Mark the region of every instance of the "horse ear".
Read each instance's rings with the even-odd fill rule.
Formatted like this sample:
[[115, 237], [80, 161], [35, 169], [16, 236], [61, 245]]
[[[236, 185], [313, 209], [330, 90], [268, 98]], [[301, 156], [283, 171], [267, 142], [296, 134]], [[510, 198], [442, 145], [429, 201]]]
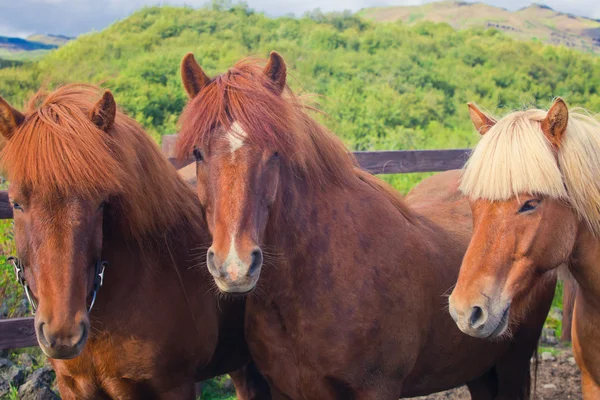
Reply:
[[476, 129], [482, 136], [486, 133], [496, 124], [496, 120], [488, 116], [480, 110], [474, 104], [469, 102], [468, 104], [470, 117]]
[[184, 87], [190, 98], [194, 98], [204, 87], [210, 83], [210, 79], [204, 72], [195, 59], [193, 53], [189, 53], [184, 56], [181, 65], [181, 74]]
[[541, 126], [542, 130], [547, 138], [555, 147], [559, 148], [565, 132], [567, 128], [569, 115], [568, 108], [566, 104], [562, 98], [557, 98], [547, 114], [546, 118], [542, 121]]
[[286, 82], [286, 74], [287, 68], [285, 62], [281, 56], [275, 51], [271, 51], [269, 61], [264, 70], [264, 73], [275, 83], [275, 87], [278, 92], [277, 94], [281, 94], [285, 88]]
[[7, 140], [11, 138], [18, 127], [24, 122], [25, 116], [15, 109], [10, 106], [1, 96], [0, 98], [0, 132]]
[[117, 110], [116, 103], [112, 94], [109, 90], [106, 90], [100, 100], [96, 104], [92, 110], [90, 114], [90, 118], [93, 123], [100, 129], [108, 133], [111, 129], [114, 124], [115, 119]]

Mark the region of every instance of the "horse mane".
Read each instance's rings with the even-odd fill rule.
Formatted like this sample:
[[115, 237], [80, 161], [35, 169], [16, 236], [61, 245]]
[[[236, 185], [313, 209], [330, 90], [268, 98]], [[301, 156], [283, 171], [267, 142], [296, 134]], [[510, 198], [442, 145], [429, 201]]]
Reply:
[[198, 219], [197, 198], [189, 186], [180, 179], [176, 171], [165, 158], [158, 147], [135, 121], [118, 110], [114, 125], [108, 133], [101, 130], [94, 125], [89, 116], [95, 104], [102, 97], [102, 92], [95, 86], [72, 84], [61, 87], [50, 93], [38, 92], [30, 100], [25, 113], [25, 122], [17, 129], [0, 154], [0, 166], [11, 182], [18, 182], [23, 188], [47, 199], [57, 199], [73, 196], [85, 199], [108, 200], [110, 209], [118, 213], [116, 220], [125, 235], [137, 239], [154, 235], [162, 235], [182, 220], [194, 221]]
[[543, 133], [541, 123], [547, 115], [547, 111], [538, 109], [510, 113], [499, 121], [480, 140], [464, 168], [459, 189], [472, 199], [485, 199], [493, 201], [502, 201], [526, 193], [537, 194], [566, 201], [573, 207], [595, 235], [600, 235], [600, 154], [600, 122], [583, 111], [574, 109], [569, 112], [569, 119], [566, 132], [559, 148], [556, 152]]
[[287, 162], [294, 175], [300, 177], [315, 189], [337, 184], [355, 185], [358, 181], [352, 170], [357, 164], [353, 155], [349, 152], [340, 139], [308, 115], [306, 110], [316, 110], [307, 105], [286, 86], [281, 96], [274, 88], [274, 83], [263, 73], [263, 67], [257, 59], [243, 59], [225, 73], [216, 77], [193, 98], [186, 107], [179, 121], [181, 127], [176, 150], [178, 158], [187, 157], [198, 144], [210, 149], [212, 141], [228, 132], [234, 122], [238, 123], [246, 133], [246, 140], [262, 149], [271, 149], [280, 153]]

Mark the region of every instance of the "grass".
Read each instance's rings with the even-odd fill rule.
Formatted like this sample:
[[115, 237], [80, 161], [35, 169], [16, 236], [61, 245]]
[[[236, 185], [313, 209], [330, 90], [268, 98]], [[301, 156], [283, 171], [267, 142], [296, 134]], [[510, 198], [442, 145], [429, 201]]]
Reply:
[[425, 17], [425, 14], [421, 13], [411, 13], [409, 17], [407, 22], [410, 23], [414, 22], [421, 19]]
[[205, 400], [236, 400], [235, 390], [232, 390], [229, 380], [228, 376], [221, 376], [216, 378], [203, 382], [202, 387], [202, 394], [198, 399]]
[[549, 328], [554, 330], [556, 339], [560, 340], [562, 331], [562, 319], [554, 318], [553, 309], [557, 308], [563, 311], [563, 282], [558, 280], [553, 300], [551, 307], [551, 310], [546, 320], [545, 324], [545, 328]]
[[13, 220], [0, 220], [0, 314], [6, 314], [8, 318], [16, 317], [19, 309], [23, 300], [23, 296], [22, 289], [16, 281], [13, 265], [7, 261], [8, 256], [16, 254], [13, 239]]
[[540, 355], [545, 352], [549, 352], [550, 353], [555, 357], [560, 354], [560, 349], [556, 347], [550, 347], [540, 346], [538, 349], [538, 351]]
[[18, 388], [14, 387], [11, 383], [9, 393], [8, 393], [4, 396], [3, 397], [7, 400], [19, 400], [18, 392]]

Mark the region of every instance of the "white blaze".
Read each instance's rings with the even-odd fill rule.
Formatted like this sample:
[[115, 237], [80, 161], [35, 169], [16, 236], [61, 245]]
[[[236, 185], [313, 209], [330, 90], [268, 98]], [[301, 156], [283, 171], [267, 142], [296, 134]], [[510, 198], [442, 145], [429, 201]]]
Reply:
[[247, 134], [237, 122], [234, 122], [231, 127], [229, 131], [227, 136], [230, 144], [230, 152], [233, 153], [244, 145], [244, 140], [247, 136]]
[[231, 234], [231, 240], [230, 249], [225, 263], [227, 271], [231, 278], [231, 279], [235, 280], [242, 276], [243, 277], [246, 273], [246, 266], [240, 258], [237, 251], [235, 243], [235, 234]]
[[[247, 267], [243, 261], [241, 260], [236, 248], [235, 239], [237, 230], [234, 230], [231, 234], [230, 248], [225, 263], [227, 271], [233, 281], [244, 276], [247, 272]], [[246, 138], [247, 134], [237, 122], [234, 122], [227, 134], [230, 147], [230, 152], [233, 156], [235, 152], [243, 146]]]

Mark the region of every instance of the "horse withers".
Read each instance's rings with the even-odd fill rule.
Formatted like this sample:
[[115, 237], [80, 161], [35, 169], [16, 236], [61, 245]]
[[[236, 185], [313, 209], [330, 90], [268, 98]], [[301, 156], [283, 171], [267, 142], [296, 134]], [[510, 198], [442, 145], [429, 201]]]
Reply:
[[422, 182], [404, 201], [391, 187], [357, 167], [356, 161], [340, 140], [309, 116], [305, 105], [286, 86], [286, 63], [277, 53], [272, 53], [266, 66], [245, 59], [224, 74], [210, 79], [190, 54], [182, 60], [183, 83], [191, 99], [180, 119], [181, 129], [177, 146], [180, 157], [195, 154], [199, 197], [204, 211], [196, 217], [207, 222], [213, 238], [207, 256], [207, 268], [221, 291], [229, 295], [247, 296], [246, 335], [253, 359], [267, 379], [275, 398], [304, 399], [391, 399], [423, 395], [467, 384], [474, 399], [527, 399], [530, 393], [530, 362], [553, 296], [555, 283], [551, 278], [531, 297], [526, 320], [511, 320], [513, 337], [502, 337], [493, 341], [474, 339], [459, 331], [447, 311], [447, 295], [456, 281], [461, 261], [470, 239], [472, 222], [468, 203], [458, 190], [458, 171], [441, 174]]
[[[36, 94], [23, 114], [0, 99], [0, 132], [7, 141], [0, 158], [10, 183], [9, 194], [14, 209], [15, 239], [22, 281], [35, 309], [35, 329], [40, 347], [51, 358], [62, 399], [195, 399], [194, 382], [244, 367], [250, 361], [243, 335], [244, 302], [218, 301], [210, 277], [201, 266], [210, 234], [197, 216], [201, 209], [193, 190], [185, 183], [138, 124], [118, 111], [112, 94], [87, 86], [69, 84], [49, 94]], [[250, 367], [235, 375], [243, 388], [259, 387], [252, 382], [262, 381]]]

